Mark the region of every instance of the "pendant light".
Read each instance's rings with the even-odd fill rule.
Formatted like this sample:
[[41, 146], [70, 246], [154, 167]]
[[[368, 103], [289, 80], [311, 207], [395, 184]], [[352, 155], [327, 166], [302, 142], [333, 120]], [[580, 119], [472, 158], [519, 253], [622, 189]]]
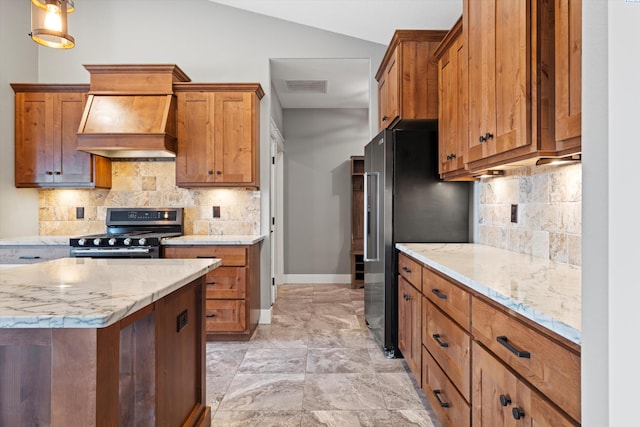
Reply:
[[67, 15], [75, 10], [73, 0], [31, 0], [31, 33], [29, 34], [34, 41], [42, 45], [53, 48], [66, 49], [73, 48], [75, 44], [74, 38], [68, 34]]

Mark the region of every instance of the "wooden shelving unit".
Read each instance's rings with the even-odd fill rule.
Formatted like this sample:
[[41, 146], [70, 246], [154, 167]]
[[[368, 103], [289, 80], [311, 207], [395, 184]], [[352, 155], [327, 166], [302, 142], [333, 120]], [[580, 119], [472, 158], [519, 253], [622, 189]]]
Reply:
[[351, 249], [350, 253], [351, 261], [351, 288], [359, 288], [364, 286], [363, 238], [364, 206], [364, 156], [351, 156], [351, 187], [352, 191], [351, 202], [352, 223], [351, 240]]

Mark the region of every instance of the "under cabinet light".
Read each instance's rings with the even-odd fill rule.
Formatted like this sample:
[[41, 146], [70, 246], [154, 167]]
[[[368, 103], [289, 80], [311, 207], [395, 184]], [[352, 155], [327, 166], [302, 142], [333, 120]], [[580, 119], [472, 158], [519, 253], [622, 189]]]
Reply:
[[488, 178], [493, 177], [504, 176], [505, 172], [502, 170], [495, 169], [493, 170], [488, 170], [472, 175], [476, 178]]
[[536, 166], [545, 165], [556, 165], [572, 163], [577, 162], [581, 162], [581, 154], [576, 154], [562, 157], [543, 157], [536, 161]]
[[31, 31], [30, 36], [35, 42], [48, 47], [62, 49], [67, 49], [75, 47], [75, 40], [68, 32], [68, 23], [67, 18], [69, 13], [73, 12], [74, 8], [73, 0], [31, 0]]

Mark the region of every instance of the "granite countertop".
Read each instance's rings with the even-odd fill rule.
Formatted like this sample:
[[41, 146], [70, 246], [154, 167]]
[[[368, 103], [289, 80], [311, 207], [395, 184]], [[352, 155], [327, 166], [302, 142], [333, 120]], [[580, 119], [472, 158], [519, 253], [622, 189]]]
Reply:
[[[178, 237], [163, 239], [161, 245], [251, 245], [259, 242], [265, 239], [266, 235], [184, 235]], [[45, 236], [35, 235], [33, 236], [26, 236], [0, 239], [0, 246], [29, 245], [69, 245], [70, 238], [77, 236]]]
[[4, 238], [0, 239], [0, 246], [19, 245], [69, 245], [69, 241], [72, 236], [48, 236], [34, 235], [32, 236], [25, 236], [8, 238]]
[[171, 238], [163, 239], [162, 244], [167, 246], [172, 245], [251, 245], [259, 242], [265, 239], [265, 235], [183, 235], [183, 236]]
[[178, 289], [219, 266], [221, 259], [170, 259], [62, 258], [55, 260], [0, 270], [0, 328], [99, 328], [108, 326]]
[[581, 268], [544, 259], [480, 244], [400, 244], [396, 245], [397, 249], [467, 286], [476, 292], [493, 300], [577, 344], [581, 344]]

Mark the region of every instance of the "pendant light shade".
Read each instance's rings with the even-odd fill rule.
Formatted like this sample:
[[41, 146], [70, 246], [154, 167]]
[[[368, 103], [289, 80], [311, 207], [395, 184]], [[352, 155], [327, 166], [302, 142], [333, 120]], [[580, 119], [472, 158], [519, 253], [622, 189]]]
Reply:
[[36, 42], [47, 47], [65, 49], [73, 48], [75, 44], [75, 40], [68, 32], [68, 23], [67, 18], [69, 13], [73, 12], [74, 6], [73, 0], [31, 0], [31, 31], [30, 36]]

